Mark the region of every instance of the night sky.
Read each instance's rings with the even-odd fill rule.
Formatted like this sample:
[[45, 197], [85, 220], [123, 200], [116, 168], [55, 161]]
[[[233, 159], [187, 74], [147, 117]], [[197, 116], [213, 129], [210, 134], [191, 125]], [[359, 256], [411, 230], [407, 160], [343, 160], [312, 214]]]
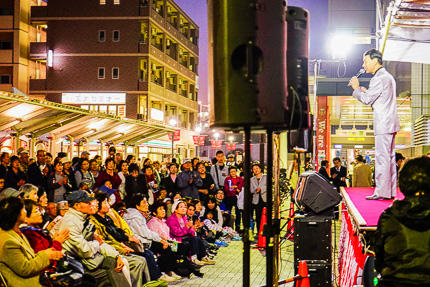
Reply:
[[[199, 44], [199, 100], [204, 104], [208, 104], [208, 42], [207, 19], [207, 0], [174, 0], [196, 23], [199, 27], [200, 31]], [[288, 0], [288, 5], [302, 7], [308, 9], [310, 13], [310, 21], [311, 25], [310, 32], [310, 59], [318, 59], [325, 58], [326, 52], [323, 47], [327, 36], [328, 14], [328, 0]]]

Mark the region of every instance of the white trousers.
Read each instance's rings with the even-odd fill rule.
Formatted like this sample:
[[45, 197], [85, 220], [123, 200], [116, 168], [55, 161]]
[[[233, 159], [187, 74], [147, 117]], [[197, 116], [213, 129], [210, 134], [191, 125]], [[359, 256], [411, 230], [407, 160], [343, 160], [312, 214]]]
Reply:
[[395, 139], [396, 133], [389, 134], [383, 134], [375, 136], [375, 174], [376, 188], [374, 194], [378, 196], [387, 198], [396, 196], [396, 183], [397, 177], [395, 155]]

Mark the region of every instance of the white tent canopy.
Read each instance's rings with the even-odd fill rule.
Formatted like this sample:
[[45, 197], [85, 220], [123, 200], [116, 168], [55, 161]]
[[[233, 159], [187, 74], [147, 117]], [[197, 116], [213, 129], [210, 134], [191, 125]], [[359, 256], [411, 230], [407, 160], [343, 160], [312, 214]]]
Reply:
[[413, 62], [430, 64], [430, 1], [422, 0], [395, 0], [391, 2], [386, 15], [384, 25], [377, 33], [379, 43], [379, 47], [383, 50], [384, 60], [392, 61]]

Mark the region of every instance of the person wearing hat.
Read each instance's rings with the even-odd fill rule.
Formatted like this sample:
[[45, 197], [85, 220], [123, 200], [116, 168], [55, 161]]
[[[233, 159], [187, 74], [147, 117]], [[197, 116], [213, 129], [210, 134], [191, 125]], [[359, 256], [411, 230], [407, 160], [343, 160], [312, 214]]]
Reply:
[[97, 211], [92, 202], [96, 203], [95, 198], [88, 195], [85, 191], [77, 190], [69, 194], [66, 198], [69, 204], [69, 211], [64, 215], [59, 228], [60, 232], [65, 229], [70, 229], [70, 238], [63, 243], [63, 251], [81, 261], [85, 267], [85, 272], [96, 278], [98, 285], [127, 286], [131, 286], [131, 281], [132, 277], [136, 286], [142, 286], [144, 278], [142, 276], [147, 270], [146, 261], [141, 261], [141, 263], [135, 266], [128, 266], [128, 261], [119, 254], [117, 250], [102, 240], [101, 237], [94, 232], [92, 224], [85, 224], [89, 215], [93, 214]]
[[430, 195], [429, 191], [430, 181], [430, 159], [426, 157], [421, 157], [407, 161], [400, 171], [399, 180], [399, 184], [400, 190], [405, 197], [403, 200], [394, 200], [391, 206], [382, 213], [380, 217], [375, 235], [374, 250], [376, 254], [375, 259], [375, 268], [382, 276], [377, 286], [388, 287], [406, 287], [430, 286], [430, 262], [429, 258], [430, 250]]
[[235, 158], [233, 154], [229, 154], [227, 157], [227, 161], [226, 163], [227, 167], [234, 166], [235, 164]]
[[199, 195], [198, 188], [202, 186], [203, 184], [202, 180], [196, 171], [191, 171], [191, 161], [188, 159], [186, 159], [183, 164], [181, 168], [182, 172], [178, 174], [176, 180], [176, 184], [180, 192], [183, 197], [190, 197], [194, 199], [199, 199]]
[[6, 188], [0, 192], [0, 200], [11, 197], [16, 197], [23, 198], [24, 192], [16, 190], [17, 189], [11, 188]]
[[66, 178], [67, 176], [67, 185], [65, 186], [67, 193], [69, 193], [77, 189], [78, 189], [75, 178], [74, 173], [72, 169], [72, 162], [69, 157], [64, 157], [60, 160], [63, 165], [63, 174]]

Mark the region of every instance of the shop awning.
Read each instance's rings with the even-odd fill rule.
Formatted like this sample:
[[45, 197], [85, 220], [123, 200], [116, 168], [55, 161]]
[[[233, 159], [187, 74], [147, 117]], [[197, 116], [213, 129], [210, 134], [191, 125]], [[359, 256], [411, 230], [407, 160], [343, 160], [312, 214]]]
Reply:
[[160, 124], [152, 123], [120, 117], [113, 115], [89, 111], [81, 108], [56, 103], [20, 95], [13, 94], [5, 92], [0, 92], [0, 131], [6, 131], [14, 134], [18, 136], [27, 135], [35, 138], [43, 136], [54, 139], [60, 139], [66, 137], [75, 141], [84, 138], [88, 141], [98, 140], [102, 142], [125, 143], [131, 145], [157, 138], [164, 136], [168, 133], [173, 131], [173, 129]]
[[385, 19], [384, 25], [377, 34], [380, 48], [383, 52], [384, 56], [384, 60], [395, 61], [412, 62], [430, 64], [430, 30], [430, 1], [426, 0], [397, 0], [391, 1]]

